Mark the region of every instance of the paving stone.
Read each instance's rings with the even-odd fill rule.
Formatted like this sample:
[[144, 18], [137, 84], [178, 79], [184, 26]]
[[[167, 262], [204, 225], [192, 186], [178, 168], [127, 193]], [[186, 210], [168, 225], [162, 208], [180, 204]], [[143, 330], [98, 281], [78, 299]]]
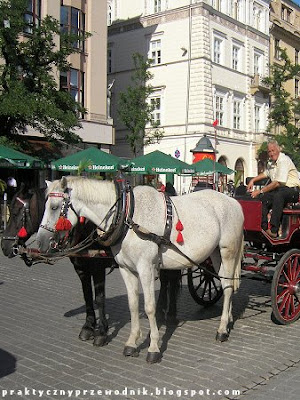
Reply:
[[[164, 351], [161, 363], [154, 365], [146, 364], [148, 323], [144, 316], [142, 295], [140, 295], [140, 312], [143, 337], [139, 342], [140, 354], [139, 358], [126, 358], [121, 354], [130, 330], [130, 317], [125, 286], [118, 270], [107, 276], [106, 294], [110, 328], [108, 345], [102, 348], [95, 348], [91, 342], [82, 342], [77, 338], [85, 319], [85, 314], [80, 283], [69, 260], [62, 260], [53, 266], [40, 264], [27, 269], [19, 258], [7, 259], [0, 254], [0, 305], [0, 319], [1, 323], [0, 350], [6, 353], [11, 360], [15, 360], [15, 369], [9, 374], [0, 378], [0, 400], [2, 390], [26, 387], [40, 389], [80, 390], [79, 400], [90, 400], [94, 398], [84, 396], [82, 390], [109, 389], [122, 390], [129, 388], [136, 390], [144, 388], [153, 395], [132, 394], [125, 397], [100, 396], [105, 400], [117, 400], [124, 398], [135, 400], [155, 399], [160, 400], [175, 399], [167, 393], [163, 395], [154, 394], [156, 390], [179, 390], [185, 388], [189, 390], [240, 390], [244, 392], [239, 396], [199, 396], [194, 399], [269, 400], [274, 399], [299, 400], [300, 386], [300, 374], [299, 321], [287, 326], [275, 325], [270, 318], [270, 286], [258, 281], [243, 279], [240, 291], [234, 295], [234, 309], [235, 323], [228, 342], [218, 344], [214, 339], [220, 320], [223, 301], [206, 309], [193, 302], [184, 280], [178, 302], [178, 316], [181, 324], [175, 329], [160, 328], [160, 343]], [[52, 395], [42, 399], [59, 400], [65, 398]], [[192, 400], [190, 395], [182, 395], [180, 400]], [[34, 400], [32, 396], [17, 397]], [[157, 297], [159, 285], [156, 281]]]

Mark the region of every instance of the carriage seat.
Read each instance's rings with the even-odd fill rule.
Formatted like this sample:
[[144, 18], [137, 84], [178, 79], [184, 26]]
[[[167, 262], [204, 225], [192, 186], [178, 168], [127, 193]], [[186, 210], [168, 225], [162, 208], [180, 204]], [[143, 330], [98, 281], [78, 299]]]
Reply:
[[284, 208], [283, 213], [286, 214], [292, 214], [291, 210], [300, 210], [300, 194], [298, 200], [299, 201], [292, 203], [288, 203]]

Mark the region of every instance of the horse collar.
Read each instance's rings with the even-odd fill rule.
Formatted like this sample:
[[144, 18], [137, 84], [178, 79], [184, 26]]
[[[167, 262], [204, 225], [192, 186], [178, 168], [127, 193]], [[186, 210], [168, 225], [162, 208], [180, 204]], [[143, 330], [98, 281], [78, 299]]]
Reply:
[[132, 218], [133, 214], [134, 206], [134, 197], [132, 189], [128, 183], [126, 182], [124, 178], [120, 177], [115, 180], [115, 185], [117, 197], [116, 206], [117, 208], [111, 225], [109, 229], [97, 238], [98, 243], [103, 246], [108, 247], [115, 245], [124, 238], [128, 230], [127, 220]]

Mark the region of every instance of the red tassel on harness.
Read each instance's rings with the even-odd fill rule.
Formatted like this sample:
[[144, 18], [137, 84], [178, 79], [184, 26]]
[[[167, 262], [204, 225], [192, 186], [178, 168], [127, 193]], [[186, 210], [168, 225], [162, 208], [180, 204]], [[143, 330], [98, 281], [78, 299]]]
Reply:
[[24, 238], [28, 236], [28, 235], [27, 231], [25, 227], [22, 227], [19, 231], [17, 235], [19, 238]]
[[85, 217], [84, 216], [80, 216], [79, 220], [80, 224], [84, 224], [85, 222]]
[[58, 231], [67, 231], [71, 230], [72, 226], [71, 222], [66, 218], [64, 216], [60, 216], [56, 224], [55, 229]]
[[181, 232], [184, 228], [183, 225], [179, 219], [176, 225], [176, 229], [178, 232], [178, 233], [177, 237], [176, 242], [179, 243], [179, 244], [184, 242], [183, 236]]
[[180, 220], [179, 219], [176, 225], [176, 230], [178, 231], [182, 231], [183, 230], [183, 226]]

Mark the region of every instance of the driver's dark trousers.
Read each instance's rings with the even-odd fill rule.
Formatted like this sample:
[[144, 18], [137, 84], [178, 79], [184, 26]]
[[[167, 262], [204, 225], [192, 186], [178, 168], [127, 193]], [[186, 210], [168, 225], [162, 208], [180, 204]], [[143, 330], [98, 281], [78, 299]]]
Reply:
[[284, 206], [288, 203], [298, 202], [299, 196], [299, 188], [297, 187], [290, 188], [285, 186], [283, 186], [271, 191], [260, 195], [260, 199], [262, 202], [262, 229], [267, 230], [268, 228], [268, 214], [271, 208], [272, 210], [271, 217], [270, 221], [271, 231], [277, 234], [281, 221], [282, 214]]

